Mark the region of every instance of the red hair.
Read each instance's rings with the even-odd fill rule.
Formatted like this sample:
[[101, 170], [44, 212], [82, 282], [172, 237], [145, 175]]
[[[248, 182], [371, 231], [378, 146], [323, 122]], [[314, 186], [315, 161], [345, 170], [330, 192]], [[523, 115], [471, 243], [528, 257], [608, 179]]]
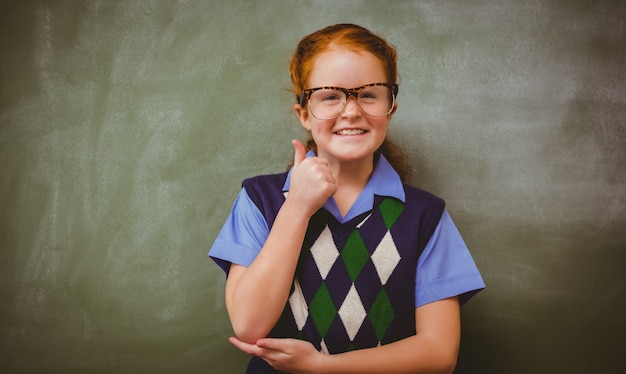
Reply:
[[321, 53], [326, 51], [332, 46], [338, 46], [347, 47], [355, 51], [366, 51], [371, 53], [381, 61], [388, 83], [397, 83], [397, 53], [394, 47], [390, 45], [382, 38], [372, 33], [368, 30], [360, 26], [351, 24], [338, 24], [324, 28], [305, 37], [300, 41], [290, 63], [290, 73], [295, 93], [298, 98], [304, 89], [308, 88], [308, 81], [312, 71], [315, 58]]

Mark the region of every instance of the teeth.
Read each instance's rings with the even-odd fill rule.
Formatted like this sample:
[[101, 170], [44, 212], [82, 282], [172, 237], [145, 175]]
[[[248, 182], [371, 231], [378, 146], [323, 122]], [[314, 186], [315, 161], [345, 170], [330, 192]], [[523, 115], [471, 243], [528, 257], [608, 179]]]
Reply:
[[361, 129], [345, 129], [337, 132], [338, 135], [357, 135], [365, 133], [365, 131]]

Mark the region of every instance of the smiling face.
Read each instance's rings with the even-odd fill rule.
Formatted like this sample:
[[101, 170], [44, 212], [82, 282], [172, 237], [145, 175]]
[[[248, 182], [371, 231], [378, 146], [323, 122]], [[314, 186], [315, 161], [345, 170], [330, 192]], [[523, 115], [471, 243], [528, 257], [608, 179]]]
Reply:
[[[303, 127], [310, 131], [317, 146], [318, 156], [325, 158], [331, 163], [370, 162], [372, 165], [374, 152], [378, 149], [385, 139], [391, 115], [383, 117], [374, 117], [364, 114], [353, 97], [348, 99], [345, 108], [338, 118], [331, 120], [319, 120], [312, 116], [308, 108], [303, 108], [298, 103], [294, 106]], [[358, 51], [345, 47], [333, 46], [316, 56], [308, 83], [308, 87], [336, 86], [346, 88], [353, 88], [362, 86], [372, 83], [387, 82], [387, 78], [381, 61], [372, 53], [365, 51]]]

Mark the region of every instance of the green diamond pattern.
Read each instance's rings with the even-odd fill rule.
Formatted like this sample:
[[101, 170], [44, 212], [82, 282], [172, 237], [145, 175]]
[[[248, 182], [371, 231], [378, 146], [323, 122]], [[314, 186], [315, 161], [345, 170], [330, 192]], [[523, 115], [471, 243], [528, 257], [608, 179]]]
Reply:
[[341, 254], [341, 257], [345, 265], [351, 280], [355, 282], [364, 266], [369, 258], [369, 253], [367, 250], [362, 238], [357, 229], [351, 233]]
[[381, 202], [379, 208], [387, 229], [391, 228], [404, 209], [404, 205], [399, 201], [395, 199], [387, 198]]
[[394, 312], [387, 294], [383, 287], [378, 295], [368, 314], [370, 320], [374, 328], [378, 340], [381, 341], [389, 325], [395, 316]]
[[325, 337], [337, 313], [337, 310], [332, 300], [325, 282], [324, 281], [316, 293], [309, 307], [310, 314], [321, 337]]
[[[364, 267], [371, 257], [383, 286], [399, 260], [399, 256], [392, 239], [387, 240], [384, 238], [390, 237], [390, 230], [404, 210], [404, 205], [396, 199], [386, 198], [381, 203], [378, 208], [388, 232], [371, 256], [359, 232], [359, 226], [350, 234], [344, 247], [340, 252], [340, 256], [350, 279], [353, 283], [353, 288]], [[315, 294], [308, 307], [310, 317], [322, 339], [321, 343], [322, 351], [327, 351], [324, 341], [336, 317], [345, 318], [346, 310], [359, 307], [345, 300], [340, 310], [334, 303], [325, 281], [322, 281], [321, 286]], [[365, 312], [358, 296], [360, 308], [363, 314], [363, 318], [368, 318], [373, 326], [374, 332], [379, 342], [381, 342], [395, 316], [388, 294], [382, 285], [372, 306], [365, 316]], [[313, 255], [314, 260], [324, 279], [334, 262], [330, 261], [320, 268], [319, 258]], [[350, 335], [350, 330], [354, 334], [359, 332], [351, 328], [348, 332], [350, 339], [349, 351], [354, 349], [353, 341], [354, 335]], [[347, 323], [342, 320], [345, 328], [354, 324]], [[327, 258], [325, 252], [321, 258]]]

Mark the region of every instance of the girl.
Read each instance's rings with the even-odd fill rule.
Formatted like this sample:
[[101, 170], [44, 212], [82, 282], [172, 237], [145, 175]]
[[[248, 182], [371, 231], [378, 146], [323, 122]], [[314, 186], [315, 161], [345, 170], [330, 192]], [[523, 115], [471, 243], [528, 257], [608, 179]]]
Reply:
[[481, 276], [440, 198], [407, 184], [409, 169], [405, 155], [386, 138], [389, 123], [397, 108], [396, 50], [380, 37], [357, 25], [339, 24], [317, 31], [301, 40], [290, 63], [291, 77], [297, 100], [294, 108], [301, 124], [311, 135], [306, 147], [297, 140], [292, 141], [295, 152], [293, 165], [288, 172], [246, 179], [230, 215], [212, 247], [209, 254], [227, 274], [226, 305], [235, 335], [230, 342], [252, 356], [247, 373], [346, 373], [453, 372], [456, 363], [460, 341], [460, 306], [484, 286]]

